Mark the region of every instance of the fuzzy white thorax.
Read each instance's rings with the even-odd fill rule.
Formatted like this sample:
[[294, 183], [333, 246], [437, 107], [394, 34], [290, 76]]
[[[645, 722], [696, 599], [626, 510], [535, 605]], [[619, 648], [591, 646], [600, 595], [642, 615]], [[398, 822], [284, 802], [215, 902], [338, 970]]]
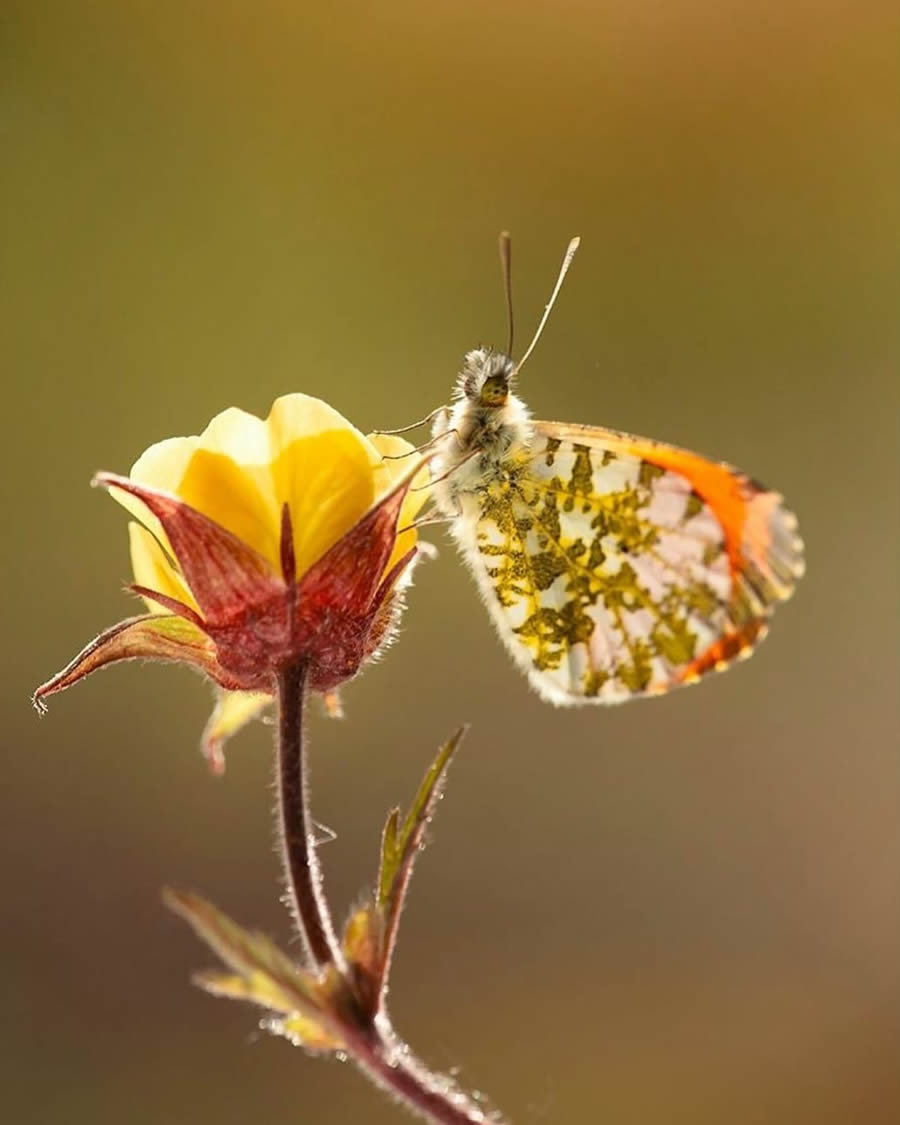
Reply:
[[510, 357], [487, 348], [478, 348], [467, 353], [454, 393], [454, 403], [435, 418], [432, 432], [439, 452], [432, 465], [435, 503], [449, 516], [461, 515], [460, 496], [503, 478], [507, 465], [514, 465], [531, 443], [533, 433], [529, 408], [510, 390], [501, 405], [485, 405], [480, 397], [487, 379], [499, 380], [510, 389], [515, 375], [515, 364]]

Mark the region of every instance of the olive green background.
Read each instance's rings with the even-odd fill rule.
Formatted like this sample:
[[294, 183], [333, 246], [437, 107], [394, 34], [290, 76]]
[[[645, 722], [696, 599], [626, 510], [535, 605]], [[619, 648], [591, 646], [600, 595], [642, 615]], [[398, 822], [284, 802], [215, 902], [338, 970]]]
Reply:
[[230, 403], [264, 414], [275, 395], [297, 389], [325, 397], [364, 429], [409, 423], [445, 400], [464, 349], [505, 339], [495, 235], [512, 229], [520, 348], [538, 318], [569, 236], [584, 243], [521, 390], [539, 416], [628, 428], [729, 459], [785, 492], [802, 521], [810, 572], [753, 661], [685, 693], [610, 710], [555, 711], [532, 695], [499, 646], [471, 583], [439, 528], [440, 559], [420, 568], [398, 646], [345, 692], [346, 721], [312, 720], [314, 813], [339, 834], [321, 853], [341, 915], [372, 878], [384, 811], [409, 796], [436, 746], [462, 719], [473, 722], [412, 889], [391, 999], [398, 1026], [427, 1060], [488, 1093], [515, 1123], [791, 1124], [898, 1121], [900, 792], [896, 751], [896, 461], [900, 23], [893, 3], [578, 0], [399, 3], [4, 3], [0, 85], [3, 420], [3, 725], [4, 733], [1, 1115], [14, 1125], [53, 1123], [379, 1125], [404, 1119], [346, 1065], [320, 1063], [257, 1031], [254, 1010], [201, 995], [187, 979], [212, 958], [158, 900], [163, 882], [204, 892], [240, 920], [289, 940], [272, 843], [269, 731], [258, 725], [232, 745], [225, 779], [210, 779], [196, 750], [211, 692], [184, 669], [121, 665], [55, 700], [43, 721], [29, 709], [28, 694], [100, 629], [130, 612], [125, 517], [87, 484], [95, 469], [124, 471], [151, 441], [194, 431]]

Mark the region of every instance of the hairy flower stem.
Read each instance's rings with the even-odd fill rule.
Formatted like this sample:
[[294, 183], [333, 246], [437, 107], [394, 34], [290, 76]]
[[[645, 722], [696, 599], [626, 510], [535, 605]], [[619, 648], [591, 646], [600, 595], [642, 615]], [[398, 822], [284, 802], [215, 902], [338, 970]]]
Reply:
[[278, 747], [278, 792], [283, 858], [294, 917], [313, 964], [320, 966], [339, 961], [340, 955], [327, 905], [321, 887], [321, 872], [311, 828], [306, 773], [306, 754], [303, 720], [304, 712], [306, 667], [303, 661], [282, 668], [278, 675], [279, 724]]
[[409, 1110], [421, 1119], [434, 1125], [503, 1125], [503, 1120], [497, 1113], [489, 1113], [470, 1096], [462, 1091], [447, 1077], [433, 1074], [420, 1062], [412, 1057], [408, 1049], [401, 1044], [390, 1046], [393, 1035], [379, 1036], [369, 1051], [355, 1051], [353, 1057], [358, 1066], [374, 1083], [399, 1100]]
[[[293, 914], [313, 964], [319, 969], [334, 966], [352, 990], [351, 974], [335, 934], [335, 928], [322, 887], [321, 873], [311, 830], [303, 727], [306, 667], [302, 661], [283, 668], [278, 675], [279, 726], [278, 743], [278, 788], [283, 860]], [[368, 1013], [356, 1002], [340, 1008], [341, 1034], [345, 1053], [373, 1083], [405, 1105], [412, 1113], [431, 1125], [502, 1125], [500, 1116], [486, 1111], [477, 1101], [460, 1090], [451, 1078], [430, 1072], [395, 1035], [384, 1011]]]

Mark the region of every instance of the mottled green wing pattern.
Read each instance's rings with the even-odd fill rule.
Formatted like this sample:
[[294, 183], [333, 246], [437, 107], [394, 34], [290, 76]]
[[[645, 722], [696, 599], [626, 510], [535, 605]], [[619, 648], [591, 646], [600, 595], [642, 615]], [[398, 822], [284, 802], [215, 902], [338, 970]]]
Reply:
[[766, 491], [735, 470], [672, 447], [605, 430], [538, 423], [530, 450], [460, 498], [463, 510], [457, 531], [503, 641], [541, 695], [555, 703], [616, 702], [637, 695], [658, 693], [722, 667], [751, 650], [763, 634], [773, 606], [789, 594], [802, 568], [802, 548], [794, 533], [796, 522], [777, 494]]

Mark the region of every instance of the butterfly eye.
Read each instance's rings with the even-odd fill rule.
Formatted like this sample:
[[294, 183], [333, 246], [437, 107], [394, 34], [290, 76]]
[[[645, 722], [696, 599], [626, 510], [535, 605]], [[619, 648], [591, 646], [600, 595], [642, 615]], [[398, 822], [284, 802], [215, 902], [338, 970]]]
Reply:
[[486, 379], [479, 393], [480, 404], [484, 406], [497, 407], [504, 405], [508, 399], [509, 389], [509, 381], [505, 375], [494, 375]]

